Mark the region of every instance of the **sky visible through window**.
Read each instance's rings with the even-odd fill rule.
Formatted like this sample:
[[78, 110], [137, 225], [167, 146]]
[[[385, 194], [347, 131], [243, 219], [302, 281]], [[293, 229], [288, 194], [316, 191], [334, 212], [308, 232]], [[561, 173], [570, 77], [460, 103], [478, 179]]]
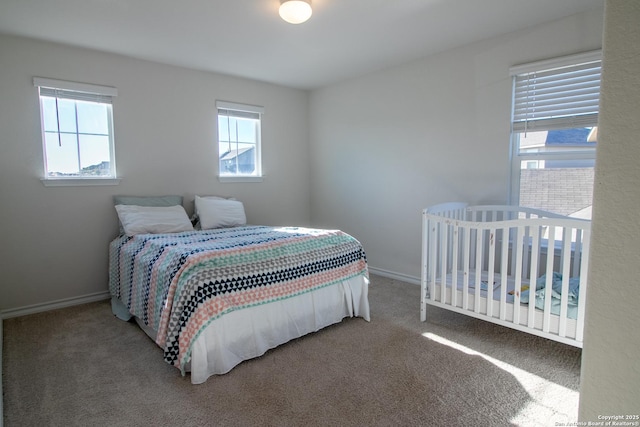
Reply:
[[218, 120], [219, 132], [219, 140], [221, 144], [221, 149], [220, 154], [224, 154], [223, 148], [227, 151], [232, 150], [231, 143], [236, 141], [255, 144], [256, 126], [256, 120], [239, 118], [220, 115]]
[[110, 159], [110, 144], [109, 113], [110, 105], [99, 103], [42, 96], [42, 117], [44, 129], [45, 149], [47, 164], [47, 175], [54, 176], [101, 175], [100, 170], [105, 168], [110, 173], [109, 165]]
[[256, 172], [256, 152], [259, 120], [253, 119], [229, 116], [220, 114], [218, 118], [219, 163], [221, 174], [251, 174]]

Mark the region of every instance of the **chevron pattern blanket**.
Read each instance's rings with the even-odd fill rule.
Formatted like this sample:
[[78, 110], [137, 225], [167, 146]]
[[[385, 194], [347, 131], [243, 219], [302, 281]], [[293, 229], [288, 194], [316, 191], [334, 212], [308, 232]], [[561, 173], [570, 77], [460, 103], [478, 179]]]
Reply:
[[367, 275], [366, 255], [361, 245], [356, 239], [341, 231], [285, 227], [246, 226], [230, 228], [167, 234], [144, 234], [131, 237], [121, 236], [110, 243], [109, 284], [111, 294], [125, 304], [131, 313], [158, 332], [156, 342], [164, 351], [165, 360], [183, 371], [190, 358], [191, 347], [201, 331], [214, 320], [232, 311], [293, 297], [360, 275]]

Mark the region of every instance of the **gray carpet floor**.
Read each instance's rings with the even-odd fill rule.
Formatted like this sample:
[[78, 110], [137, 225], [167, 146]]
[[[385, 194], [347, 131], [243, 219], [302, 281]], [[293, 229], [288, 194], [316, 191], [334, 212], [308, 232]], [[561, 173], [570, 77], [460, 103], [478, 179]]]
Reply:
[[162, 351], [134, 324], [113, 318], [107, 301], [4, 320], [3, 364], [4, 426], [441, 426], [552, 426], [577, 420], [581, 350], [572, 347], [440, 309], [430, 307], [426, 324], [419, 321], [419, 286], [372, 275], [370, 289], [371, 323], [355, 317], [281, 346], [260, 357], [241, 364], [225, 375], [212, 377], [204, 384], [195, 385], [162, 360]]

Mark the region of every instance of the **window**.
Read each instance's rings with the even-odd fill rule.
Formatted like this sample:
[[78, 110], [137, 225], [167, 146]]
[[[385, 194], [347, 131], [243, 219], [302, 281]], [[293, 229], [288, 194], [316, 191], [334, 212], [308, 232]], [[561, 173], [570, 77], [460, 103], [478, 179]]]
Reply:
[[541, 209], [569, 216], [590, 219], [591, 213], [599, 100], [601, 53], [597, 51], [517, 66], [510, 69], [513, 80], [513, 101], [511, 143], [511, 180], [510, 199], [513, 204]]
[[112, 105], [112, 97], [117, 95], [116, 88], [39, 78], [34, 78], [34, 85], [39, 88], [44, 159], [44, 182], [60, 180], [66, 181], [99, 180], [112, 180], [116, 178], [114, 147]]
[[219, 180], [224, 181], [261, 181], [262, 177], [261, 164], [261, 117], [264, 112], [262, 107], [218, 101], [216, 104], [218, 113], [218, 147], [219, 169]]

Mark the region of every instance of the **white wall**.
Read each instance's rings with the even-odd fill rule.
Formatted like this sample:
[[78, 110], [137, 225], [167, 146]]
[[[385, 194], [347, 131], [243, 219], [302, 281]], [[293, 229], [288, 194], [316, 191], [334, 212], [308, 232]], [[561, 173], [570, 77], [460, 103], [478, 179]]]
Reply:
[[[213, 194], [237, 197], [244, 202], [251, 223], [309, 225], [310, 218], [307, 92], [243, 79], [190, 70], [77, 48], [0, 35], [0, 310], [3, 310], [107, 291], [108, 242], [117, 234], [117, 217], [111, 201], [114, 194], [153, 195], [176, 194], [185, 196], [185, 207], [191, 211], [194, 194]], [[119, 90], [114, 102], [116, 162], [122, 181], [119, 186], [99, 187], [44, 187], [40, 180], [43, 172], [38, 93], [31, 81], [36, 76], [113, 86]], [[216, 116], [215, 99], [265, 106], [263, 129], [263, 171], [266, 177], [263, 183], [222, 184], [217, 181]]]
[[[640, 72], [640, 3], [636, 0], [608, 0], [606, 4], [602, 85], [598, 132], [599, 136], [595, 176], [591, 257], [580, 392], [580, 421], [603, 421], [599, 416], [624, 415], [638, 415], [640, 411], [640, 334], [637, 329], [640, 324], [640, 284], [638, 280], [640, 276], [640, 224], [637, 219], [640, 207]], [[640, 420], [623, 418], [617, 421], [636, 422]]]
[[314, 91], [310, 98], [310, 118], [312, 218], [314, 225], [342, 228], [362, 241], [371, 266], [386, 272], [417, 279], [420, 274], [421, 209], [445, 201], [466, 201], [472, 203], [506, 203], [508, 189], [511, 86], [508, 68], [512, 65], [601, 48], [603, 10], [589, 12], [431, 56], [425, 59]]

